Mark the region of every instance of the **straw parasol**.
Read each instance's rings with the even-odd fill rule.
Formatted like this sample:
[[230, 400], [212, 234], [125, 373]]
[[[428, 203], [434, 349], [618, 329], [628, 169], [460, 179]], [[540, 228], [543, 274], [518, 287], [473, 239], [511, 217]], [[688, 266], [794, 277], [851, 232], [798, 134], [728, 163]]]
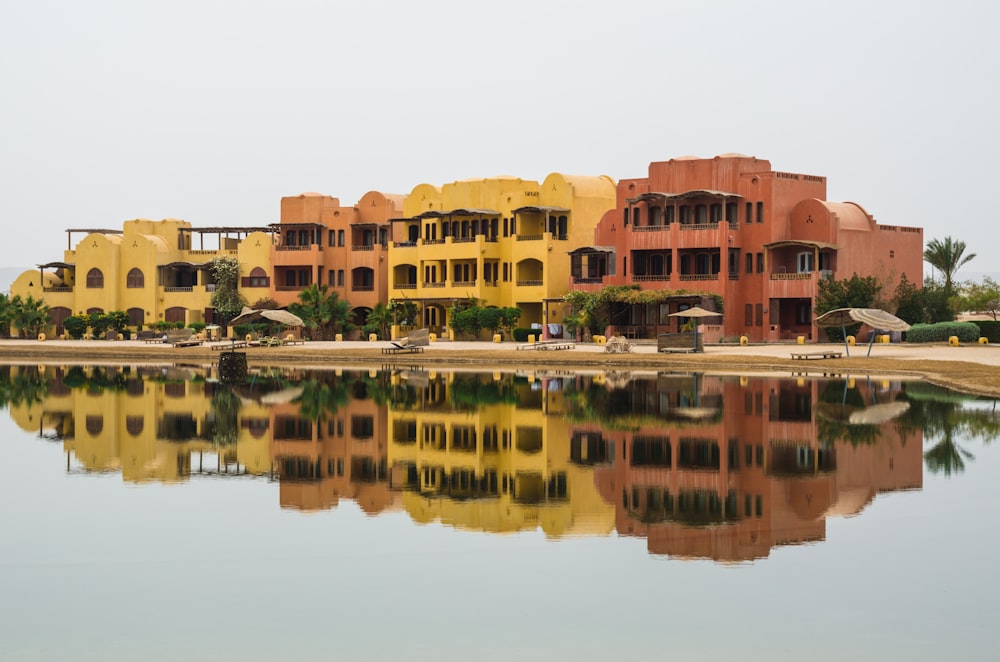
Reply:
[[[711, 311], [697, 306], [696, 306], [670, 314], [669, 316], [674, 317], [699, 318], [722, 316], [722, 314], [716, 311]], [[698, 347], [698, 334], [697, 325], [695, 325], [694, 332], [694, 345], [696, 352]]]
[[840, 325], [843, 331], [846, 353], [850, 356], [847, 341], [846, 328], [847, 324], [861, 323], [866, 324], [873, 329], [868, 350], [869, 357], [874, 340], [875, 332], [880, 331], [907, 331], [911, 328], [907, 322], [884, 310], [872, 308], [839, 308], [825, 313], [816, 318], [815, 323], [817, 327], [828, 327]]
[[285, 310], [276, 310], [264, 309], [260, 310], [254, 309], [244, 306], [240, 314], [231, 320], [228, 325], [233, 326], [256, 322], [264, 319], [291, 327], [298, 327], [303, 326], [304, 322], [301, 318]]

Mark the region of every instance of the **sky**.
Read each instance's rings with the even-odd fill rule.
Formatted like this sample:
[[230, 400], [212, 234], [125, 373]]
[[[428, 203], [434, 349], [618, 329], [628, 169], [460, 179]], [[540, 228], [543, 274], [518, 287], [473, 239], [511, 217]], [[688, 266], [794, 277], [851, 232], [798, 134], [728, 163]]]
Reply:
[[408, 194], [416, 185], [506, 174], [539, 181], [552, 172], [625, 178], [646, 176], [648, 163], [685, 155], [708, 157], [733, 151], [769, 160], [774, 169], [828, 177], [828, 200], [858, 202], [882, 224], [923, 226], [926, 241], [951, 236], [978, 255], [959, 275], [1000, 272], [1000, 259], [989, 249], [1000, 241], [1000, 225], [991, 213], [999, 135], [997, 127], [1000, 3], [956, 0], [946, 3], [843, 1], [822, 3], [721, 1], [595, 2], [588, 0], [485, 3], [218, 0], [0, 2], [0, 216], [7, 241], [0, 242], [0, 267], [28, 267], [63, 258], [69, 228], [118, 228], [129, 218], [183, 218], [197, 227], [262, 225], [279, 221], [280, 198], [314, 190], [353, 205], [367, 190]]

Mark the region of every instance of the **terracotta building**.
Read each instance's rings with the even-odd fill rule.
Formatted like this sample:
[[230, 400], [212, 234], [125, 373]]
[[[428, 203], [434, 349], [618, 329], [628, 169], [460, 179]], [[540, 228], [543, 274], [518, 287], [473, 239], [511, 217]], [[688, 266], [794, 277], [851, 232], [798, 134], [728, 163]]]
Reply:
[[[615, 209], [604, 215], [595, 232], [595, 244], [572, 252], [572, 282], [575, 289], [596, 290], [609, 285], [636, 285], [642, 288], [721, 296], [725, 312], [720, 326], [707, 328], [706, 341], [745, 336], [756, 342], [803, 337], [818, 340], [813, 304], [821, 277], [845, 279], [855, 275], [877, 277], [889, 297], [904, 274], [914, 283], [922, 283], [923, 235], [922, 228], [879, 224], [859, 203], [826, 201], [826, 177], [773, 170], [768, 161], [735, 153], [708, 159], [684, 157], [649, 164], [647, 177], [619, 181]], [[657, 307], [633, 306], [612, 323], [631, 328], [637, 337], [654, 337], [657, 333], [675, 331], [683, 319], [667, 316], [685, 306], [667, 301]]]
[[354, 206], [343, 207], [337, 198], [314, 193], [282, 198], [280, 223], [271, 226], [281, 239], [274, 248], [271, 295], [282, 307], [297, 301], [299, 292], [311, 285], [325, 285], [350, 304], [354, 313], [354, 324], [363, 324], [368, 312], [379, 302], [387, 303], [387, 251], [392, 229], [390, 219], [402, 217], [404, 196], [373, 192], [366, 193]]

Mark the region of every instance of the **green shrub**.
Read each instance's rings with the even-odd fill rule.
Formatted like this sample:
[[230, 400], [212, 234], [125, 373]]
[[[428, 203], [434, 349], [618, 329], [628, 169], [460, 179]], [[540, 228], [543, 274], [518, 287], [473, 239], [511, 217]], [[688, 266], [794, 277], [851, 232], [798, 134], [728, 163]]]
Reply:
[[72, 339], [81, 339], [89, 326], [89, 316], [83, 315], [75, 315], [65, 318], [62, 325]]
[[516, 342], [527, 342], [528, 338], [528, 335], [534, 332], [531, 328], [519, 328], [521, 327], [513, 329], [513, 337]]
[[990, 343], [1000, 343], [1000, 321], [979, 321], [977, 324], [982, 335], [987, 338]]
[[192, 322], [187, 326], [190, 328], [196, 333], [199, 333], [204, 330], [207, 325], [203, 322]]
[[907, 332], [906, 341], [915, 343], [936, 342], [947, 342], [951, 336], [956, 336], [960, 342], [977, 342], [980, 335], [980, 330], [977, 324], [970, 322], [942, 322], [933, 324], [916, 324]]

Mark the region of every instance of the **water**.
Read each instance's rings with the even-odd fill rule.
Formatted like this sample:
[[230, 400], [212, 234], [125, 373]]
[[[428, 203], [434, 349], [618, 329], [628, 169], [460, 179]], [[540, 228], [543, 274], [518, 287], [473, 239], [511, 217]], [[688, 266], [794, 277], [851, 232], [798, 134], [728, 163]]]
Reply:
[[0, 461], [5, 470], [0, 521], [0, 659], [467, 659], [700, 659], [781, 660], [992, 659], [993, 647], [986, 630], [996, 622], [997, 471], [999, 418], [994, 401], [972, 399], [920, 383], [856, 376], [851, 380], [641, 373], [465, 373], [351, 370], [255, 373], [237, 389], [219, 383], [211, 366], [75, 368], [30, 366], [1, 369]]

